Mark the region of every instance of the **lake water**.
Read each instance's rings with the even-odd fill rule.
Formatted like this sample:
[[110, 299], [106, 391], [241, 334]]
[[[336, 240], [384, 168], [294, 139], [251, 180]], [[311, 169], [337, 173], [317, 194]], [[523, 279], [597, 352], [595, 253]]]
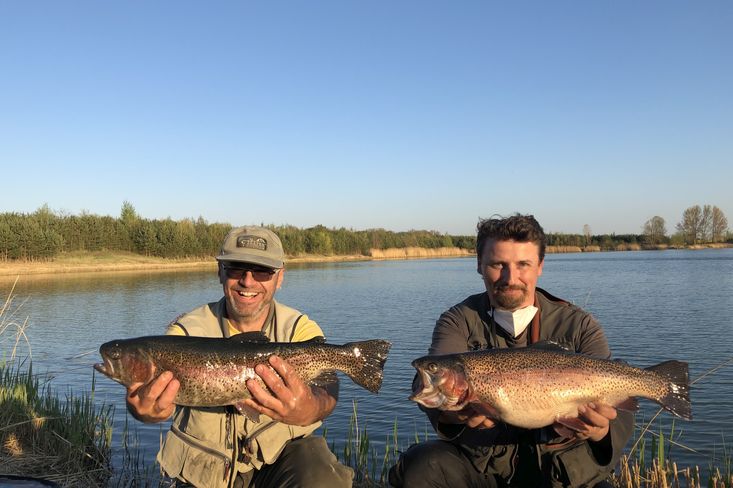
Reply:
[[[435, 321], [443, 310], [484, 288], [472, 258], [316, 264], [289, 267], [277, 299], [304, 312], [319, 323], [331, 343], [384, 337], [393, 343], [381, 392], [374, 396], [342, 377], [340, 403], [327, 422], [328, 438], [340, 445], [348, 430], [353, 401], [357, 401], [360, 427], [366, 426], [373, 444], [379, 448], [398, 420], [399, 443], [405, 447], [417, 433], [422, 436], [431, 429], [414, 403], [407, 400], [414, 371], [409, 362], [427, 351]], [[587, 309], [602, 323], [615, 357], [644, 368], [670, 358], [689, 361], [691, 380], [733, 357], [731, 333], [733, 312], [733, 249], [716, 250], [625, 252], [548, 255], [539, 285], [552, 293]], [[98, 361], [97, 346], [111, 339], [163, 333], [166, 324], [181, 313], [222, 296], [214, 271], [177, 272], [58, 275], [50, 277], [21, 277], [15, 289], [16, 323], [28, 319], [27, 333], [35, 371], [49, 370], [58, 393], [87, 391], [91, 388], [92, 364]], [[733, 434], [733, 365], [729, 364], [694, 384], [692, 391], [694, 422], [675, 421], [675, 430], [683, 429], [679, 442], [692, 450], [674, 447], [671, 456], [681, 465], [718, 463]], [[97, 399], [117, 405], [116, 424], [120, 430], [124, 419], [124, 389], [106, 378], [97, 378]], [[138, 424], [146, 458], [153, 462], [161, 427]], [[654, 403], [644, 400], [636, 421], [650, 418], [656, 410]], [[672, 417], [664, 412], [653, 429], [669, 431]], [[0, 353], [6, 352], [11, 345], [7, 333], [0, 337]], [[9, 292], [12, 281], [2, 280], [0, 286], [3, 298]]]

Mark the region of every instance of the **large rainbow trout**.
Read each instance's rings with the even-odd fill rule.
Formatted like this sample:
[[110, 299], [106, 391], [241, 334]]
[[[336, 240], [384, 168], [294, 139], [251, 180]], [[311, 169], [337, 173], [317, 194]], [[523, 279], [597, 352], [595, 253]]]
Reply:
[[254, 370], [257, 364], [269, 365], [268, 358], [275, 354], [287, 360], [306, 383], [314, 383], [338, 371], [345, 373], [357, 384], [375, 393], [380, 389], [383, 377], [383, 369], [391, 344], [382, 340], [372, 340], [336, 345], [315, 341], [286, 343], [262, 342], [234, 338], [215, 338], [176, 336], [149, 336], [108, 342], [99, 347], [104, 362], [93, 365], [97, 371], [126, 386], [137, 382], [148, 383], [165, 371], [170, 371], [181, 384], [175, 401], [179, 405], [202, 407], [236, 405], [251, 396], [246, 386], [247, 379], [261, 380]]
[[688, 363], [668, 361], [642, 370], [618, 361], [595, 359], [584, 355], [572, 353], [555, 345], [544, 344], [525, 348], [493, 349], [446, 355], [425, 356], [412, 362], [419, 374], [410, 399], [427, 407], [450, 411], [460, 410], [468, 405], [494, 419], [523, 428], [537, 428], [550, 425], [559, 420], [572, 428], [578, 415], [578, 407], [591, 402], [603, 403], [627, 410], [638, 409], [637, 397], [653, 400], [675, 415], [688, 420], [692, 419], [688, 387]]

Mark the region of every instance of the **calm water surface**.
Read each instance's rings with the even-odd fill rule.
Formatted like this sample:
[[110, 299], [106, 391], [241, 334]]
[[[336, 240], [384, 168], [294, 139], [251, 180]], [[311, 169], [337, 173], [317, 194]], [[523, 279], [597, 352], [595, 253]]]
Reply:
[[[302, 311], [318, 322], [332, 344], [380, 337], [394, 343], [385, 370], [384, 386], [378, 396], [367, 393], [343, 376], [340, 402], [334, 414], [326, 421], [329, 439], [345, 439], [354, 400], [358, 403], [360, 428], [366, 426], [374, 445], [382, 443], [397, 421], [400, 444], [407, 445], [417, 432], [422, 436], [431, 429], [414, 403], [407, 401], [413, 372], [409, 362], [427, 351], [435, 321], [443, 310], [484, 288], [473, 258], [341, 263], [289, 267], [277, 299]], [[590, 311], [603, 324], [615, 357], [644, 368], [670, 358], [689, 361], [692, 380], [733, 356], [731, 336], [733, 311], [733, 249], [717, 250], [630, 252], [548, 255], [539, 286]], [[13, 319], [18, 322], [28, 319], [27, 332], [34, 369], [52, 372], [54, 387], [62, 394], [70, 388], [77, 392], [91, 389], [92, 364], [98, 361], [97, 347], [110, 339], [162, 333], [166, 324], [181, 313], [221, 297], [221, 289], [214, 272], [180, 272], [21, 277], [15, 289], [15, 304], [22, 304]], [[733, 365], [729, 365], [696, 382], [692, 388], [694, 422], [676, 421], [675, 430], [683, 429], [679, 442], [693, 450], [673, 447], [672, 457], [680, 463], [706, 466], [721, 455], [733, 436]], [[117, 405], [116, 423], [120, 429], [124, 419], [124, 388], [105, 378], [98, 378], [96, 398]], [[153, 463], [161, 427], [137, 424], [147, 458]], [[636, 421], [650, 418], [656, 411], [652, 403], [644, 400]], [[663, 413], [660, 427], [668, 432], [672, 416]], [[6, 297], [12, 282], [0, 281], [0, 289]], [[4, 353], [11, 344], [6, 333], [0, 348]]]

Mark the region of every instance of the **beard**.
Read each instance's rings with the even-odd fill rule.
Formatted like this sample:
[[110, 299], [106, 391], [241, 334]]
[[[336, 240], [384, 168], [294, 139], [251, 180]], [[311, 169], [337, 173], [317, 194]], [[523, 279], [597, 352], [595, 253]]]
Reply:
[[254, 319], [260, 316], [265, 310], [269, 311], [270, 306], [272, 302], [272, 299], [268, 300], [264, 300], [255, 307], [249, 306], [244, 306], [232, 297], [228, 297], [228, 312], [230, 316], [229, 318], [238, 321], [246, 321]]
[[[517, 285], [505, 286], [507, 285], [492, 286], [492, 294], [497, 307], [506, 310], [515, 310], [521, 307], [528, 298], [528, 291], [525, 286]], [[509, 293], [511, 291], [521, 291], [521, 294]]]

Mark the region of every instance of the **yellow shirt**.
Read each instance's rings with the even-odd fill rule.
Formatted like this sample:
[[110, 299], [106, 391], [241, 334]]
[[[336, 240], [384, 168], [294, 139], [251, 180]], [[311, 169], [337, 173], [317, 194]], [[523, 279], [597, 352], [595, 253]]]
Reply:
[[[309, 319], [307, 315], [303, 314], [297, 325], [296, 329], [294, 333], [292, 342], [301, 342], [310, 340], [317, 337], [324, 337], [324, 334], [315, 321]], [[175, 335], [182, 336], [186, 334], [181, 327], [171, 327], [165, 332], [169, 335]], [[234, 327], [228, 319], [224, 319], [226, 322], [229, 329], [230, 337], [242, 333]]]

